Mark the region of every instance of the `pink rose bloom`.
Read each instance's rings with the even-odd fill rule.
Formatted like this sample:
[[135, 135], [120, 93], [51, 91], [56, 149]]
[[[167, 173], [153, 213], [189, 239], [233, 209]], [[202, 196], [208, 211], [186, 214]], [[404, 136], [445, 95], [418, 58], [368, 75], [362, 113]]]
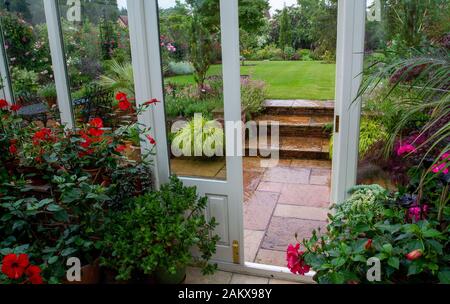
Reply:
[[397, 155], [400, 156], [408, 153], [412, 153], [416, 152], [416, 148], [412, 145], [411, 144], [407, 144], [405, 145], [401, 145], [397, 150]]
[[448, 152], [444, 154], [443, 154], [441, 158], [442, 160], [446, 160], [450, 158], [450, 153]]
[[416, 222], [420, 221], [421, 219], [426, 217], [427, 213], [429, 208], [428, 205], [424, 205], [421, 207], [417, 207], [419, 206], [413, 207], [411, 207], [408, 211], [408, 217], [410, 220], [414, 220]]
[[310, 266], [306, 265], [302, 257], [304, 253], [305, 252], [299, 251], [300, 247], [300, 244], [298, 244], [294, 247], [291, 243], [288, 247], [286, 256], [288, 264], [287, 266], [293, 274], [295, 274], [304, 275], [310, 271]]

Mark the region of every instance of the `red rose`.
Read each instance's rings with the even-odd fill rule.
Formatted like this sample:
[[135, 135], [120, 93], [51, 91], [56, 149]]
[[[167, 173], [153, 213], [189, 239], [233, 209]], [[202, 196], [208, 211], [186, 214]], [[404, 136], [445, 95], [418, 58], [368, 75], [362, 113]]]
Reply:
[[131, 106], [131, 104], [127, 99], [123, 99], [125, 100], [120, 101], [118, 105], [121, 110], [124, 111], [128, 110]]
[[23, 274], [26, 268], [29, 264], [29, 260], [27, 255], [25, 254], [21, 254], [18, 256], [15, 254], [9, 254], [4, 257], [2, 264], [2, 272], [11, 279], [16, 280], [20, 278]]
[[30, 282], [33, 284], [43, 284], [43, 281], [41, 275], [41, 270], [38, 266], [32, 265], [31, 265], [26, 269], [25, 273], [28, 277]]
[[421, 250], [420, 249], [416, 249], [418, 250], [415, 250], [407, 254], [406, 257], [409, 261], [414, 261], [422, 257], [423, 254]]
[[4, 99], [0, 99], [0, 109], [4, 109], [8, 107], [9, 106], [8, 102]]
[[81, 143], [80, 146], [85, 149], [88, 149], [92, 143], [92, 141], [90, 137], [85, 133], [84, 132], [80, 132], [80, 135], [83, 140], [84, 138], [84, 142]]
[[119, 101], [127, 100], [127, 94], [126, 94], [122, 92], [118, 92], [116, 95], [116, 100]]
[[91, 136], [95, 137], [99, 137], [103, 135], [104, 133], [104, 131], [100, 129], [96, 128], [90, 128], [88, 131]]
[[147, 139], [149, 140], [150, 144], [155, 145], [156, 143], [155, 139], [150, 135], [147, 135]]
[[17, 148], [13, 143], [11, 146], [10, 144], [9, 150], [10, 154], [16, 154], [17, 152]]
[[373, 240], [371, 239], [369, 239], [365, 245], [365, 249], [368, 250], [370, 250], [372, 248], [372, 244]]
[[19, 111], [22, 107], [20, 105], [14, 104], [15, 105], [11, 105], [10, 109], [12, 109], [10, 110], [16, 112]]
[[300, 244], [298, 244], [294, 247], [291, 243], [288, 247], [286, 257], [288, 264], [287, 266], [293, 274], [295, 274], [304, 275], [310, 271], [310, 266], [307, 265], [304, 260], [303, 257], [304, 252], [300, 251]]

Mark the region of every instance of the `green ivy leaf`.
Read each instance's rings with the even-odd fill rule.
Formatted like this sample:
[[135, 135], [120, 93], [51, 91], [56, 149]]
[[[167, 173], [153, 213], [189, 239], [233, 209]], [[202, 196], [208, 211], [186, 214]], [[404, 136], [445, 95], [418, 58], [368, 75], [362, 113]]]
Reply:
[[441, 284], [450, 284], [450, 270], [447, 270], [447, 269], [439, 272], [438, 277], [440, 281]]
[[49, 265], [56, 263], [57, 259], [58, 261], [58, 256], [53, 256], [49, 258], [47, 262], [48, 262]]
[[78, 250], [74, 248], [67, 248], [65, 249], [61, 252], [61, 254], [64, 258], [65, 257], [70, 255], [76, 252]]

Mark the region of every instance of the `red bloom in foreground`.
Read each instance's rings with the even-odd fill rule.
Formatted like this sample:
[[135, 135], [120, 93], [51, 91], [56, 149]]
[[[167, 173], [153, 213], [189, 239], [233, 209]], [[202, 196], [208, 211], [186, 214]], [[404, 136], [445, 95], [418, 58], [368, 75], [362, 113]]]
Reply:
[[422, 257], [423, 254], [421, 250], [417, 249], [418, 250], [415, 250], [407, 254], [406, 257], [409, 261], [414, 261]]
[[15, 254], [9, 254], [4, 257], [2, 264], [2, 271], [8, 278], [16, 280], [20, 278], [23, 274], [26, 268], [29, 264], [29, 260], [27, 255], [25, 254], [21, 254], [18, 256]]
[[41, 270], [38, 266], [32, 265], [30, 265], [26, 270], [26, 272], [25, 272], [28, 277], [30, 282], [33, 284], [43, 284], [43, 281], [41, 275]]
[[116, 152], [121, 153], [126, 150], [127, 147], [124, 145], [119, 145], [118, 147], [117, 145]]
[[369, 239], [365, 245], [365, 249], [368, 250], [370, 250], [372, 248], [372, 244], [373, 240], [371, 239]]
[[116, 95], [116, 100], [118, 101], [127, 100], [127, 94], [126, 94], [122, 92], [118, 92]]
[[150, 144], [155, 145], [156, 144], [156, 140], [150, 135], [147, 135], [147, 139], [149, 140]]
[[89, 129], [89, 133], [91, 136], [98, 137], [102, 136], [105, 133], [103, 132], [105, 131], [101, 130], [104, 126], [103, 121], [101, 118], [94, 118], [90, 120], [89, 125], [92, 127]]
[[293, 274], [295, 274], [304, 275], [310, 271], [310, 266], [307, 265], [303, 259], [303, 256], [304, 252], [300, 251], [300, 244], [298, 244], [294, 247], [291, 243], [288, 247], [286, 257], [288, 264], [287, 266]]
[[3, 109], [8, 107], [9, 106], [8, 102], [4, 99], [0, 99], [0, 109]]
[[22, 108], [20, 105], [15, 104], [10, 107], [11, 111], [17, 112], [18, 111]]
[[85, 149], [88, 149], [92, 143], [92, 141], [90, 137], [85, 133], [84, 132], [80, 132], [80, 135], [83, 140], [84, 138], [84, 142], [81, 143], [80, 146]]
[[36, 132], [33, 137], [33, 143], [34, 145], [38, 145], [41, 141], [47, 141], [51, 139], [52, 137], [52, 133], [51, 129], [45, 128], [44, 128], [39, 131]]
[[120, 101], [118, 105], [121, 110], [124, 111], [128, 110], [131, 106], [131, 103], [127, 100], [129, 99], [125, 99], [121, 101]]
[[9, 148], [10, 155], [11, 154], [16, 154], [17, 152], [17, 147], [13, 144], [11, 144]]
[[103, 120], [100, 118], [94, 118], [90, 120], [89, 125], [94, 128], [102, 128], [104, 127]]

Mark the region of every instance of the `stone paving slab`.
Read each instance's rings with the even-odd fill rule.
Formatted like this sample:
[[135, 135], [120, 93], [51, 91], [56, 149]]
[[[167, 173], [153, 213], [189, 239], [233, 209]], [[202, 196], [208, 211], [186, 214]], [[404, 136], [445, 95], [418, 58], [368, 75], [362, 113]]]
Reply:
[[329, 209], [324, 208], [306, 207], [302, 206], [288, 205], [278, 204], [275, 210], [274, 215], [276, 217], [294, 218], [301, 219], [320, 221], [326, 221], [328, 217]]
[[257, 190], [260, 191], [269, 192], [280, 193], [282, 189], [283, 185], [283, 183], [267, 182], [261, 182], [258, 187]]
[[245, 230], [244, 231], [244, 243], [245, 247], [244, 249], [245, 257], [245, 261], [248, 262], [254, 262], [262, 241], [265, 235], [265, 231]]
[[269, 279], [267, 278], [253, 276], [238, 274], [233, 274], [230, 284], [269, 284]]
[[273, 217], [262, 244], [260, 248], [268, 250], [285, 251], [289, 244], [293, 244], [297, 243], [295, 236], [296, 232], [300, 241], [304, 239], [312, 236], [312, 231], [320, 227], [323, 232], [325, 230], [327, 223], [320, 221], [315, 221], [291, 218], [279, 217]]
[[330, 186], [331, 184], [331, 173], [332, 175], [331, 169], [312, 169], [311, 171], [310, 182], [308, 182], [312, 185], [323, 185]]
[[286, 251], [278, 251], [272, 250], [260, 249], [256, 258], [255, 263], [277, 266], [282, 267], [287, 267], [286, 255]]
[[255, 191], [253, 195], [248, 202], [244, 203], [244, 229], [253, 230], [265, 231], [268, 225], [271, 218], [277, 202], [279, 195], [278, 193], [265, 192]]
[[309, 185], [293, 184], [284, 184], [278, 201], [279, 204], [297, 205], [321, 208], [329, 208], [330, 204], [330, 190], [328, 186]]
[[187, 268], [187, 273], [186, 277], [185, 284], [229, 284], [232, 278], [232, 273], [220, 271], [215, 272], [213, 275], [203, 276], [202, 271], [200, 268], [190, 267]]
[[285, 183], [304, 184], [308, 184], [311, 170], [305, 169], [274, 167], [276, 168], [271, 168], [267, 169], [262, 179], [262, 181], [268, 182]]

